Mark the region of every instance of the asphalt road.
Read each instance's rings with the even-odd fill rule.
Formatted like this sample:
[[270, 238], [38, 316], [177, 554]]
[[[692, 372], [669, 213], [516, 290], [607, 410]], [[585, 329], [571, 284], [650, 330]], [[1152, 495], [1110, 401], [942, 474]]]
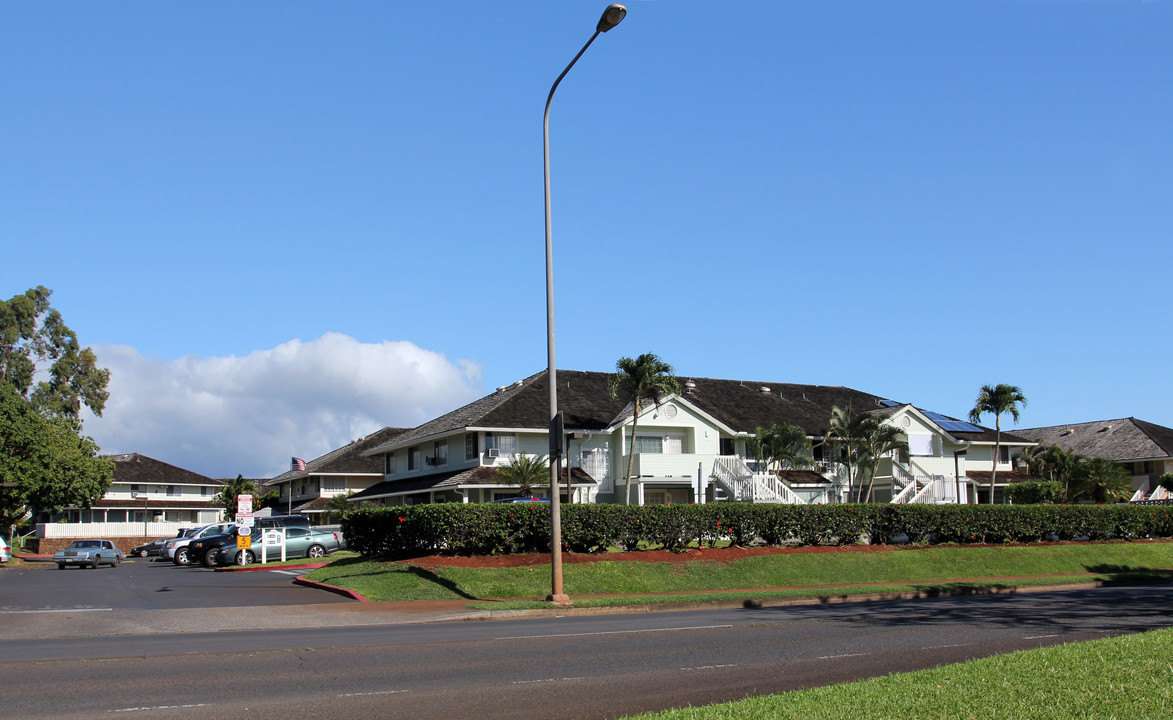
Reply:
[[67, 638], [0, 642], [0, 668], [5, 685], [0, 717], [271, 718], [373, 718], [421, 716], [446, 718], [601, 718], [675, 706], [694, 705], [939, 665], [1008, 651], [1172, 626], [1173, 588], [1160, 586], [832, 605], [430, 624]]
[[216, 572], [201, 566], [180, 567], [168, 561], [132, 558], [113, 568], [104, 566], [97, 569], [70, 567], [59, 571], [53, 563], [27, 564], [21, 568], [5, 568], [0, 576], [0, 618], [10, 618], [19, 612], [110, 609], [127, 610], [152, 610], [269, 605], [301, 605], [344, 601], [340, 596], [292, 584], [291, 577], [299, 571]]

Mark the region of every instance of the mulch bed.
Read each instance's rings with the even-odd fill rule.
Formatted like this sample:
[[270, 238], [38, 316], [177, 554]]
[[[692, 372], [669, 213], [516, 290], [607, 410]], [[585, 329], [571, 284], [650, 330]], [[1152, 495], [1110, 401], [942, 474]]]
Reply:
[[[876, 545], [854, 545], [850, 546], [823, 546], [779, 547], [775, 546], [731, 547], [703, 549], [692, 548], [678, 552], [663, 550], [645, 550], [588, 554], [564, 552], [562, 558], [564, 564], [572, 564], [598, 562], [625, 562], [680, 563], [697, 560], [725, 563], [756, 556], [852, 552], [890, 552], [898, 549], [892, 546]], [[446, 556], [436, 555], [398, 561], [402, 563], [428, 570], [441, 566], [475, 568], [498, 568], [523, 567], [550, 564], [550, 553], [532, 553], [483, 556]]]

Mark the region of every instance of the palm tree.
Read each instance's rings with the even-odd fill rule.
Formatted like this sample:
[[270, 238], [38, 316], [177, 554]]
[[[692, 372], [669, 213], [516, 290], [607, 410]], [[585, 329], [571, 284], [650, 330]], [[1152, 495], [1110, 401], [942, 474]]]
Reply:
[[908, 450], [908, 442], [901, 438], [901, 431], [893, 425], [886, 424], [879, 416], [872, 414], [865, 414], [871, 421], [866, 428], [860, 443], [862, 450], [860, 458], [866, 465], [868, 472], [868, 491], [864, 502], [871, 502], [874, 481], [881, 458], [895, 450]]
[[856, 484], [862, 467], [861, 463], [863, 450], [862, 439], [867, 432], [870, 421], [865, 413], [856, 413], [852, 407], [843, 408], [838, 406], [833, 406], [830, 422], [823, 441], [832, 449], [838, 451], [838, 458], [830, 458], [846, 467], [849, 495], [852, 489], [857, 490], [857, 502], [862, 496], [862, 483], [856, 488]]
[[1099, 457], [1086, 457], [1080, 462], [1075, 473], [1076, 485], [1074, 497], [1088, 499], [1097, 503], [1114, 502], [1128, 498], [1132, 494], [1130, 472], [1120, 464], [1111, 459]]
[[631, 486], [635, 448], [635, 435], [642, 404], [646, 401], [651, 401], [658, 407], [666, 396], [680, 393], [679, 385], [673, 374], [673, 367], [654, 354], [648, 352], [635, 359], [624, 357], [617, 362], [617, 372], [609, 379], [609, 392], [612, 398], [622, 396], [630, 399], [634, 404], [628, 465], [626, 476], [626, 503], [631, 505]]
[[519, 484], [519, 497], [529, 497], [533, 495], [532, 486], [541, 482], [549, 476], [549, 468], [546, 456], [532, 456], [521, 452], [506, 464], [496, 468], [496, 479], [503, 484]]
[[245, 479], [240, 474], [234, 479], [226, 480], [217, 494], [213, 498], [212, 502], [223, 506], [226, 511], [227, 520], [234, 520], [236, 515], [237, 499], [240, 495], [257, 495], [257, 489], [253, 480]]
[[334, 496], [329, 499], [326, 506], [327, 510], [326, 514], [328, 522], [335, 522], [347, 513], [356, 508], [355, 504], [349, 502], [349, 498], [355, 494], [353, 490], [346, 493]]
[[994, 493], [998, 460], [1000, 455], [1000, 415], [1009, 413], [1017, 423], [1020, 407], [1027, 405], [1027, 400], [1018, 386], [999, 384], [995, 386], [984, 385], [980, 390], [974, 406], [969, 415], [970, 422], [979, 423], [983, 414], [993, 414], [995, 418], [996, 439], [993, 459], [989, 495], [991, 505], [994, 501]]
[[755, 454], [763, 463], [764, 469], [768, 472], [780, 472], [785, 469], [798, 469], [811, 467], [814, 463], [810, 439], [802, 428], [790, 423], [777, 423], [768, 428], [756, 427], [755, 435], [747, 439], [747, 443]]

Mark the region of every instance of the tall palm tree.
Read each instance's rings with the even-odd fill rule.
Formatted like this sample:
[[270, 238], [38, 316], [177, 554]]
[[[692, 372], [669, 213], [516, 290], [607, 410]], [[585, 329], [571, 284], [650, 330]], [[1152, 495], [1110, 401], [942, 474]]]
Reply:
[[541, 483], [545, 479], [549, 477], [549, 467], [546, 456], [527, 455], [521, 452], [506, 464], [496, 468], [496, 480], [504, 484], [515, 484], [519, 486], [518, 497], [531, 497], [533, 493], [533, 485]]
[[837, 459], [832, 452], [832, 460], [845, 466], [847, 473], [849, 495], [853, 488], [857, 493], [857, 502], [862, 496], [862, 483], [857, 487], [858, 474], [862, 468], [863, 438], [867, 433], [870, 422], [869, 417], [864, 413], [856, 413], [852, 407], [843, 408], [833, 405], [831, 418], [824, 439], [825, 444], [839, 453]]
[[999, 384], [995, 386], [985, 385], [980, 389], [974, 406], [969, 415], [969, 421], [979, 424], [982, 414], [993, 414], [995, 418], [996, 437], [989, 493], [989, 502], [993, 505], [997, 466], [1000, 454], [1000, 419], [1002, 414], [1010, 414], [1016, 423], [1020, 416], [1019, 409], [1027, 404], [1027, 400], [1019, 387], [1005, 384]]
[[658, 407], [666, 397], [680, 392], [679, 384], [673, 374], [673, 367], [654, 354], [648, 352], [635, 359], [624, 357], [617, 361], [617, 372], [610, 378], [608, 387], [611, 398], [624, 397], [629, 398], [634, 404], [628, 465], [626, 476], [626, 503], [631, 505], [631, 486], [635, 448], [635, 435], [642, 404], [647, 401], [652, 402]]

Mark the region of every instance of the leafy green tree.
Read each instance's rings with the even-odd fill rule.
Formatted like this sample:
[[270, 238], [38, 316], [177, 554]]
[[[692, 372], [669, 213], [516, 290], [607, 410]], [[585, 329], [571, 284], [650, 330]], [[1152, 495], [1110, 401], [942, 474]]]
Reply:
[[1159, 481], [1159, 485], [1169, 491], [1173, 491], [1173, 472], [1161, 474]]
[[1078, 464], [1074, 474], [1074, 499], [1083, 499], [1098, 503], [1109, 503], [1127, 499], [1132, 494], [1131, 483], [1132, 476], [1126, 468], [1111, 459], [1098, 457], [1087, 457]]
[[59, 312], [51, 307], [49, 301], [52, 291], [41, 285], [7, 301], [0, 301], [0, 380], [12, 387], [39, 412], [52, 416], [77, 417], [83, 404], [100, 417], [108, 397], [109, 371], [98, 367], [96, 357], [90, 348], [81, 348], [74, 332], [65, 325]]
[[979, 423], [983, 414], [993, 414], [995, 419], [996, 440], [995, 444], [989, 493], [989, 502], [993, 505], [998, 461], [1000, 456], [1001, 434], [1000, 419], [1003, 414], [1010, 414], [1016, 423], [1020, 416], [1020, 410], [1028, 401], [1018, 386], [999, 384], [995, 386], [985, 385], [980, 389], [974, 406], [969, 415], [969, 420], [974, 423]]
[[341, 518], [351, 511], [357, 509], [357, 505], [348, 500], [354, 494], [354, 490], [346, 493], [333, 496], [327, 501], [325, 517], [327, 522], [334, 523], [339, 522]]
[[1063, 485], [1056, 481], [1045, 480], [1043, 481], [1027, 481], [1015, 483], [1008, 486], [1007, 493], [1014, 504], [1054, 504], [1063, 501], [1065, 491]]
[[624, 357], [617, 361], [617, 372], [609, 379], [609, 392], [612, 398], [625, 397], [634, 402], [634, 410], [629, 447], [628, 465], [626, 475], [626, 504], [631, 505], [631, 491], [636, 431], [642, 405], [646, 402], [652, 402], [658, 407], [666, 397], [680, 392], [679, 384], [673, 374], [673, 367], [654, 354], [648, 353], [635, 358]]
[[91, 438], [82, 436], [80, 423], [76, 418], [49, 416], [39, 412], [10, 385], [0, 382], [0, 529], [9, 530], [32, 510], [59, 511], [68, 504], [89, 507], [106, 492], [113, 480], [113, 464], [98, 455], [98, 447]]
[[515, 484], [519, 485], [518, 497], [533, 497], [533, 486], [540, 483], [549, 476], [549, 466], [546, 456], [537, 456], [520, 453], [507, 463], [496, 468], [496, 480], [503, 484]]

